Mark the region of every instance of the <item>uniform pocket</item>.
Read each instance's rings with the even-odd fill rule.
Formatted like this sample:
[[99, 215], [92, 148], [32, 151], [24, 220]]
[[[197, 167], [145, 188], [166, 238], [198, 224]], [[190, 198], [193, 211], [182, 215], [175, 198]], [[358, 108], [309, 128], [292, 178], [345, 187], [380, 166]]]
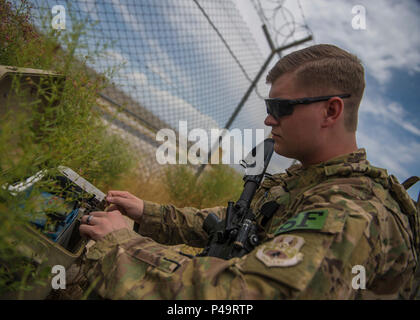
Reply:
[[159, 244], [155, 243], [139, 248], [133, 247], [126, 249], [128, 254], [134, 258], [151, 266], [163, 272], [168, 273], [173, 273], [189, 260], [188, 258], [177, 253], [175, 248], [169, 248]]

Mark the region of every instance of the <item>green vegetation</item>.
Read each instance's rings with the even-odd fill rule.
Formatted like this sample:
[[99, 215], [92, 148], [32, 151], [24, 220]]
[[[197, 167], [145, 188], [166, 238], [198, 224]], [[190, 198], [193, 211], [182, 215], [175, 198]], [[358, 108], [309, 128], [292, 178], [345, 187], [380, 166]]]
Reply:
[[[98, 92], [105, 86], [110, 75], [94, 76], [88, 73], [87, 63], [92, 57], [88, 55], [81, 57], [76, 54], [76, 49], [85, 47], [81, 41], [85, 25], [73, 21], [72, 31], [60, 32], [51, 28], [47, 34], [40, 35], [35, 29], [31, 21], [30, 7], [25, 0], [15, 6], [8, 1], [0, 0], [0, 65], [5, 65], [47, 70], [52, 70], [64, 78], [46, 76], [35, 82], [32, 78], [13, 77], [10, 97], [14, 95], [18, 97], [19, 103], [9, 101], [5, 110], [3, 105], [0, 115], [0, 186], [22, 181], [41, 170], [52, 169], [62, 165], [72, 168], [99, 188], [102, 189], [119, 179], [123, 173], [132, 170], [137, 161], [121, 137], [109, 134], [94, 107]], [[40, 271], [14, 251], [14, 245], [25, 241], [26, 234], [22, 232], [20, 226], [25, 223], [33, 209], [30, 198], [25, 200], [24, 195], [13, 196], [3, 188], [0, 187], [0, 295], [7, 290], [31, 290], [28, 279], [42, 280]], [[24, 98], [29, 94], [24, 88], [31, 87], [33, 99]], [[10, 241], [11, 235], [20, 242]], [[37, 192], [33, 192], [33, 197], [37, 197]]]
[[[72, 20], [72, 30], [58, 31], [47, 27], [47, 33], [41, 34], [35, 29], [31, 17], [31, 6], [24, 0], [15, 5], [6, 0], [0, 0], [0, 65], [4, 65], [53, 71], [63, 77], [42, 76], [38, 82], [30, 78], [14, 77], [11, 90], [14, 95], [21, 98], [18, 104], [11, 103], [7, 108], [0, 107], [0, 296], [9, 290], [21, 292], [32, 289], [35, 284], [45, 283], [46, 275], [50, 274], [50, 270], [39, 270], [28, 257], [24, 257], [15, 248], [29, 239], [21, 227], [36, 213], [36, 200], [40, 190], [32, 191], [30, 199], [21, 194], [13, 196], [2, 186], [22, 181], [43, 169], [52, 170], [60, 165], [68, 166], [105, 192], [110, 189], [127, 190], [138, 196], [148, 200], [181, 206], [209, 207], [226, 204], [228, 200], [237, 200], [242, 189], [243, 182], [239, 174], [229, 167], [224, 165], [212, 166], [197, 179], [194, 172], [187, 166], [171, 166], [163, 178], [145, 177], [138, 173], [139, 160], [121, 137], [109, 134], [95, 106], [98, 94], [111, 78], [114, 70], [110, 70], [99, 76], [86, 66], [94, 61], [94, 56], [106, 48], [98, 48], [94, 53], [81, 55], [76, 52], [87, 52], [87, 46], [82, 41], [86, 24]], [[32, 87], [34, 99], [25, 99], [28, 93], [23, 87]], [[42, 188], [54, 187], [43, 184]]]
[[179, 207], [190, 206], [201, 208], [206, 208], [216, 206], [226, 206], [228, 201], [237, 201], [243, 188], [243, 182], [240, 175], [232, 168], [226, 165], [212, 165], [206, 170], [202, 174], [198, 179], [193, 171], [189, 170], [188, 166], [182, 166], [178, 165], [166, 170], [165, 183], [165, 187], [172, 201]]

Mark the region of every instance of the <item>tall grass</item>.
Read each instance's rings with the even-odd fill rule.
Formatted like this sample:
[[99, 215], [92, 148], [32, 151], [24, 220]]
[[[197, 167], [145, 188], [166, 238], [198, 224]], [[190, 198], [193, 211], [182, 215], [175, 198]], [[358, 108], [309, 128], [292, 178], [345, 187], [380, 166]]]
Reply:
[[177, 166], [166, 170], [165, 181], [165, 189], [172, 201], [177, 205], [181, 207], [186, 206], [193, 206], [199, 208], [206, 208], [216, 206], [225, 206], [229, 200], [234, 201], [238, 200], [243, 186], [243, 182], [240, 175], [232, 168], [226, 165], [210, 165], [199, 178], [186, 166]]

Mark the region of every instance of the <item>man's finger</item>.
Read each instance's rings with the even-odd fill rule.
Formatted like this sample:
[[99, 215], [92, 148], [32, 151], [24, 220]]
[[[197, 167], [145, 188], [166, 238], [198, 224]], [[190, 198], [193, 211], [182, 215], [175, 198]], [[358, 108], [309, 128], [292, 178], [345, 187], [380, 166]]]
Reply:
[[[96, 218], [92, 215], [84, 215], [81, 219], [81, 223], [84, 224], [90, 225], [94, 225], [94, 221], [92, 221]], [[96, 219], [98, 219], [97, 216]]]
[[93, 234], [93, 226], [92, 226], [85, 224], [81, 224], [79, 228], [79, 231], [80, 235], [85, 237], [92, 238]]
[[90, 214], [82, 216], [81, 221], [81, 223], [91, 225], [96, 225], [99, 219], [103, 219], [102, 218], [107, 216], [110, 213], [104, 212], [91, 212]]
[[108, 212], [115, 210], [120, 210], [121, 212], [121, 207], [120, 209], [117, 205], [113, 204], [112, 204], [108, 207], [107, 207], [105, 211]]
[[106, 199], [108, 202], [109, 203], [117, 205], [119, 205], [123, 208], [129, 199], [124, 197], [116, 196], [114, 197], [107, 197]]
[[104, 211], [92, 211], [94, 212], [91, 212], [88, 214], [96, 217], [104, 217], [108, 215], [108, 213]]
[[110, 190], [109, 192], [108, 190], [107, 197], [111, 196], [112, 197], [117, 197], [130, 198], [130, 194], [126, 191], [112, 190]]

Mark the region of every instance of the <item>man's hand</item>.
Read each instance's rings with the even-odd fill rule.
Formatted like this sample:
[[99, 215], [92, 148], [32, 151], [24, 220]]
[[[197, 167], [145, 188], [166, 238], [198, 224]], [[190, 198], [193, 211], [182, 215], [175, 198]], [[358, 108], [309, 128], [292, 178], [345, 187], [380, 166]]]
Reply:
[[81, 224], [79, 230], [81, 235], [95, 240], [99, 240], [109, 233], [121, 229], [129, 227], [125, 219], [119, 211], [116, 210], [108, 212], [100, 211], [92, 212], [88, 215], [83, 216], [81, 220]]
[[127, 216], [136, 222], [139, 222], [142, 215], [143, 214], [144, 204], [143, 200], [140, 199], [130, 193], [126, 191], [109, 191], [106, 197], [106, 201], [112, 205], [105, 210], [107, 211], [118, 210], [123, 214]]

